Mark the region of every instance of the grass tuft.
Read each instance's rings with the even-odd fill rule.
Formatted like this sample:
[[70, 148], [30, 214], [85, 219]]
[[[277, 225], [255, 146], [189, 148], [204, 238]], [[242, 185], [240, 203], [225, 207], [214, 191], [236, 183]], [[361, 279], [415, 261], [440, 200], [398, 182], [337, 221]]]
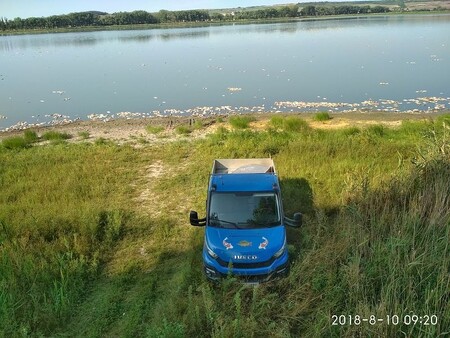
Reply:
[[385, 136], [386, 132], [386, 127], [380, 124], [375, 124], [377, 125], [372, 125], [368, 127], [367, 128], [365, 132], [370, 136], [381, 137]]
[[43, 139], [49, 141], [57, 141], [66, 140], [72, 138], [70, 137], [72, 136], [67, 133], [55, 131], [46, 131], [42, 136]]
[[192, 128], [186, 125], [180, 125], [175, 128], [176, 133], [180, 135], [190, 135], [188, 134], [192, 133]]
[[319, 112], [314, 115], [314, 120], [319, 121], [327, 121], [332, 119], [332, 118], [328, 112]]
[[157, 134], [161, 133], [164, 129], [165, 128], [161, 126], [157, 126], [149, 125], [145, 128], [148, 133], [153, 134]]
[[270, 120], [270, 124], [269, 122], [270, 127], [268, 128], [273, 128], [276, 130], [282, 130], [290, 132], [299, 132], [306, 131], [310, 129], [310, 127], [306, 121], [300, 118], [291, 116], [292, 117], [290, 117], [273, 116]]
[[250, 116], [233, 116], [229, 118], [229, 122], [231, 126], [235, 129], [245, 129], [249, 128], [249, 126], [250, 122], [255, 121], [255, 118]]
[[2, 140], [2, 145], [5, 149], [12, 150], [16, 150], [28, 148], [30, 144], [24, 137], [16, 136], [12, 136], [14, 137], [9, 137]]
[[24, 133], [24, 138], [26, 141], [26, 142], [30, 144], [33, 143], [37, 142], [39, 139], [38, 135], [37, 135], [36, 131], [32, 130], [25, 130]]
[[280, 116], [272, 116], [270, 120], [270, 126], [271, 126], [276, 129], [283, 129], [284, 125], [284, 118]]

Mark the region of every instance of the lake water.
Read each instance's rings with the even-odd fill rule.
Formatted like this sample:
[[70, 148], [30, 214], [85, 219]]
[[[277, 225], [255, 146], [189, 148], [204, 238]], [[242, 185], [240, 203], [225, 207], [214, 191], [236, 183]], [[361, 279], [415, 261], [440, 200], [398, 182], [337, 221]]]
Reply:
[[59, 123], [77, 119], [107, 119], [116, 117], [203, 114], [258, 111], [309, 111], [322, 110], [337, 111], [362, 110], [411, 111], [415, 109], [430, 111], [450, 109], [450, 15], [381, 16], [296, 22], [187, 28], [68, 33], [0, 37], [0, 129], [28, 124]]

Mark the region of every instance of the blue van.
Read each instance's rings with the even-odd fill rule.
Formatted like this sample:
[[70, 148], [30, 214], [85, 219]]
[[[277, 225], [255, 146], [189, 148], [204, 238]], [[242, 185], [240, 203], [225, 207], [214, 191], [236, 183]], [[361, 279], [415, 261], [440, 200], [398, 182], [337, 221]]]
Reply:
[[265, 282], [280, 277], [288, 276], [289, 270], [289, 262], [286, 241], [286, 225], [296, 227], [301, 226], [302, 218], [301, 213], [295, 213], [293, 220], [284, 216], [283, 211], [280, 187], [274, 164], [272, 159], [215, 159], [214, 161], [208, 189], [206, 211], [208, 216], [200, 220], [196, 211], [190, 211], [190, 223], [194, 226], [205, 226], [205, 233], [203, 253], [204, 271], [208, 279], [217, 281], [231, 274], [244, 282], [251, 283]]

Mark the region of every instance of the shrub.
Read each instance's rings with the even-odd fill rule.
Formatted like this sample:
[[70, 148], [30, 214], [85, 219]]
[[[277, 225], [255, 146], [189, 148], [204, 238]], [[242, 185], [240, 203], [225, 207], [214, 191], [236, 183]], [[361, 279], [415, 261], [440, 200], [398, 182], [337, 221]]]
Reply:
[[147, 126], [146, 127], [146, 131], [151, 134], [158, 134], [164, 130], [164, 127], [160, 126], [157, 126], [149, 125]]
[[42, 135], [42, 138], [45, 140], [63, 140], [70, 139], [71, 137], [69, 134], [55, 131], [48, 131]]
[[320, 112], [316, 114], [315, 113], [314, 120], [319, 121], [324, 121], [331, 120], [332, 118], [329, 114], [328, 112]]
[[28, 143], [24, 137], [17, 136], [13, 136], [15, 137], [11, 137], [3, 139], [2, 144], [4, 148], [12, 150], [13, 149], [21, 149], [28, 148], [29, 146], [29, 141]]
[[249, 123], [256, 120], [255, 119], [254, 117], [246, 116], [231, 116], [229, 120], [232, 127], [236, 129], [245, 129], [249, 127]]

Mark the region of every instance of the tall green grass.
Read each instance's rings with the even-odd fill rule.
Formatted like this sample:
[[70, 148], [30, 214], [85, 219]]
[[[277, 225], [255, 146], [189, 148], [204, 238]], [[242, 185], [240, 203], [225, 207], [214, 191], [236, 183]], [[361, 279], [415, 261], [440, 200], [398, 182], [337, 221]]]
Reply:
[[[0, 194], [0, 244], [3, 249], [0, 270], [0, 306], [1, 335], [164, 337], [257, 337], [269, 334], [275, 337], [393, 337], [403, 335], [413, 337], [445, 336], [450, 326], [448, 269], [450, 258], [448, 243], [450, 224], [450, 166], [448, 132], [441, 123], [430, 123], [423, 127], [392, 130], [384, 127], [367, 130], [352, 128], [334, 131], [295, 128], [263, 131], [239, 130], [231, 132], [220, 131], [205, 139], [146, 146], [141, 149], [104, 145], [63, 145], [26, 149], [19, 151], [0, 150], [0, 183], [5, 189]], [[299, 230], [287, 229], [292, 263], [290, 276], [278, 282], [254, 287], [243, 286], [230, 277], [219, 285], [208, 284], [202, 273], [203, 230], [188, 226], [187, 215], [190, 208], [205, 215], [206, 187], [213, 158], [229, 157], [273, 157], [281, 182], [283, 202], [287, 215], [302, 210], [306, 224]], [[332, 325], [332, 314], [369, 316], [408, 315], [412, 311], [417, 314], [438, 315], [438, 325]], [[158, 177], [155, 172], [158, 165], [162, 168]]]
[[117, 176], [118, 171], [133, 155], [129, 148], [103, 148], [86, 145], [39, 147], [14, 153], [0, 150], [0, 180], [2, 189], [0, 195], [0, 283], [2, 290], [0, 294], [0, 336], [35, 335], [48, 335], [65, 322], [75, 306], [83, 299], [90, 280], [96, 278], [107, 255], [119, 237], [127, 218], [127, 211], [123, 209], [123, 191], [129, 190], [127, 184], [134, 172], [129, 170], [121, 176]]

